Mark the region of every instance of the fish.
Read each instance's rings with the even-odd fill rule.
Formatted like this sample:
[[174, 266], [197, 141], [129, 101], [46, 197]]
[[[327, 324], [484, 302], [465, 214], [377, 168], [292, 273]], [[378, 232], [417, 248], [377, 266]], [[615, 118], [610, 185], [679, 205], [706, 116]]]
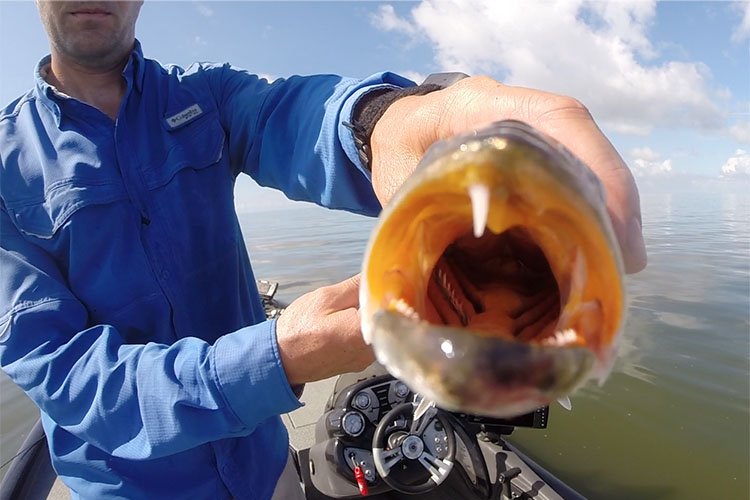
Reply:
[[614, 362], [626, 312], [623, 260], [606, 206], [605, 189], [596, 175], [564, 146], [524, 122], [507, 120], [431, 145], [416, 168], [383, 209], [373, 229], [363, 258], [359, 296], [362, 335], [382, 366], [416, 392], [445, 410], [502, 418], [529, 413], [556, 400], [567, 401], [568, 396], [592, 378], [604, 383]]

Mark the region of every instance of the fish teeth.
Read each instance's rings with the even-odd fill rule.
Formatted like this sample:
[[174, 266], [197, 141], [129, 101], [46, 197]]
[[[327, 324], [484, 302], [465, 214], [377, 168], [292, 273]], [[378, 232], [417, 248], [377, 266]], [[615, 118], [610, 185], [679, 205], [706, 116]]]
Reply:
[[417, 312], [405, 301], [401, 298], [391, 302], [392, 307], [394, 307], [398, 312], [411, 319], [418, 321], [420, 318]]
[[575, 342], [577, 338], [577, 335], [573, 329], [568, 328], [564, 330], [555, 332], [554, 336], [546, 338], [541, 342], [545, 345], [562, 346]]
[[476, 183], [468, 186], [468, 193], [472, 203], [473, 225], [474, 236], [478, 238], [483, 235], [486, 227], [489, 209], [490, 193], [487, 185], [480, 183]]

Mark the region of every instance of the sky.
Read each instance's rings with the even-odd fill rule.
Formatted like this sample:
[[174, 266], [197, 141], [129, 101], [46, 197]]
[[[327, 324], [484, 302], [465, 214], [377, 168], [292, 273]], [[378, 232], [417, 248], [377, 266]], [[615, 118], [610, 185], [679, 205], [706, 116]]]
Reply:
[[[507, 84], [532, 87], [575, 97], [584, 103], [635, 174], [640, 189], [668, 189], [685, 184], [700, 185], [712, 189], [737, 188], [750, 189], [750, 2], [580, 1], [427, 0], [387, 2], [365, 1], [228, 1], [145, 1], [136, 31], [147, 57], [185, 67], [195, 61], [229, 62], [271, 79], [298, 74], [335, 73], [359, 78], [387, 69], [420, 81], [432, 72], [451, 71], [488, 75]], [[0, 102], [4, 105], [31, 87], [34, 65], [49, 49], [33, 2], [0, 0]], [[290, 205], [282, 197], [243, 179], [237, 187], [238, 211], [248, 211], [260, 205], [275, 208]]]

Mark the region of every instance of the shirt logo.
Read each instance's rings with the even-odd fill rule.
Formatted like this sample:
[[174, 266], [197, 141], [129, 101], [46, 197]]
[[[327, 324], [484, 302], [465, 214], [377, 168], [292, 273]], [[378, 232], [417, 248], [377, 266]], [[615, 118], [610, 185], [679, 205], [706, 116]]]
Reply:
[[166, 118], [167, 124], [173, 129], [185, 124], [190, 121], [201, 115], [204, 112], [198, 104], [194, 104], [170, 117]]

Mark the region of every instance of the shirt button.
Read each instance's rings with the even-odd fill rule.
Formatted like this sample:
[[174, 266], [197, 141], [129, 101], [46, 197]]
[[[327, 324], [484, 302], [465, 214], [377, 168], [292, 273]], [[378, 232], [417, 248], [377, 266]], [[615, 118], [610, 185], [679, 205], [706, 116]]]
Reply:
[[165, 280], [169, 278], [170, 274], [168, 270], [164, 269], [165, 270], [162, 270], [160, 274], [161, 278]]

